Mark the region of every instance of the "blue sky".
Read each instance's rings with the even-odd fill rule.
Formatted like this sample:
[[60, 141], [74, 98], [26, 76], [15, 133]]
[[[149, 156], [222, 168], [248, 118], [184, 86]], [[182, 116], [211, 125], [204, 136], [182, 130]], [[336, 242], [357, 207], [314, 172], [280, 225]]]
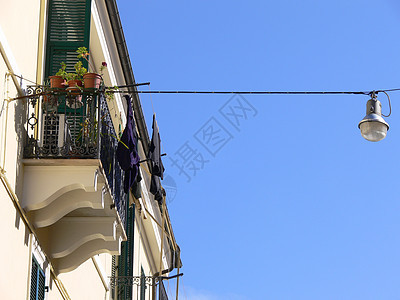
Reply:
[[[400, 202], [399, 168], [400, 118], [399, 91], [391, 93], [393, 113], [387, 120], [391, 127], [385, 140], [378, 143], [368, 142], [361, 137], [357, 124], [364, 116], [367, 96], [353, 95], [317, 95], [311, 96], [265, 95], [237, 97], [218, 95], [141, 95], [144, 112], [150, 129], [153, 109], [157, 115], [164, 151], [168, 154], [164, 161], [169, 186], [176, 187], [177, 194], [169, 199], [169, 209], [175, 234], [182, 251], [183, 273], [180, 299], [198, 300], [237, 299], [400, 299], [400, 239], [399, 230]], [[151, 90], [194, 90], [367, 91], [400, 87], [400, 4], [394, 0], [368, 1], [355, 0], [317, 1], [306, 0], [260, 1], [119, 1], [119, 9], [137, 83], [151, 81]], [[239, 104], [248, 108], [236, 124], [222, 110]], [[219, 140], [205, 140], [204, 130], [212, 126], [220, 130]], [[187, 164], [183, 166], [191, 180], [172, 163], [172, 159], [182, 162], [185, 156]], [[379, 94], [384, 113], [388, 114], [388, 103], [383, 94]], [[171, 300], [174, 289], [170, 281]], [[194, 172], [193, 164], [200, 168]]]

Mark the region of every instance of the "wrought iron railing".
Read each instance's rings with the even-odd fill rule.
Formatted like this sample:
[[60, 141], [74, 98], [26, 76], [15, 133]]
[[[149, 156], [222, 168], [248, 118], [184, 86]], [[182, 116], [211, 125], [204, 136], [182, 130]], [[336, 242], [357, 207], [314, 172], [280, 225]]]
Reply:
[[111, 118], [104, 92], [100, 90], [88, 89], [73, 92], [56, 89], [44, 91], [42, 87], [30, 86], [27, 90], [28, 98], [26, 110], [27, 115], [26, 130], [27, 134], [24, 146], [24, 158], [49, 159], [100, 159], [111, 194], [124, 226], [126, 226], [127, 196], [123, 189], [124, 172], [120, 167], [116, 159], [116, 151], [118, 140]]
[[[118, 295], [120, 295], [119, 291], [123, 291], [123, 295], [127, 294], [128, 289], [132, 289], [134, 286], [141, 287], [143, 286], [158, 289], [158, 295], [157, 300], [168, 300], [168, 296], [166, 291], [162, 280], [160, 280], [160, 277], [148, 276], [110, 276], [110, 285], [113, 291]], [[126, 299], [123, 296], [122, 299]], [[116, 298], [119, 299], [119, 297]]]
[[149, 286], [156, 286], [159, 280], [159, 278], [158, 277], [148, 276], [113, 276], [111, 277], [110, 278], [110, 286], [113, 288], [124, 286], [131, 286], [129, 287], [136, 286], [140, 286], [144, 284], [144, 285]]

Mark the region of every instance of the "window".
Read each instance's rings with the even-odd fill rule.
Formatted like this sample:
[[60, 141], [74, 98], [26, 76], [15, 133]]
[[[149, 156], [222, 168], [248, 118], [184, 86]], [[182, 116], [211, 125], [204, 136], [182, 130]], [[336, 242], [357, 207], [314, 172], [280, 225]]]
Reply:
[[32, 257], [32, 262], [31, 279], [30, 300], [44, 300], [45, 296], [45, 274], [44, 272], [34, 257]]
[[[50, 0], [49, 7], [47, 34], [46, 64], [45, 77], [54, 75], [60, 67], [61, 62], [67, 63], [67, 72], [74, 72], [73, 66], [77, 60], [77, 55], [75, 51], [80, 47], [85, 47], [89, 50], [89, 40], [90, 32], [91, 0], [77, 0], [73, 1], [63, 0]], [[87, 69], [88, 65], [85, 60], [81, 60]]]

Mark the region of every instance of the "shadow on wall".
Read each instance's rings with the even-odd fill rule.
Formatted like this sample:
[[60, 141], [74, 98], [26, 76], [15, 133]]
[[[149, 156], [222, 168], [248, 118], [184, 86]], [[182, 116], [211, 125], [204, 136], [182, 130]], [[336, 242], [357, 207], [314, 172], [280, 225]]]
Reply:
[[[24, 145], [27, 138], [27, 133], [25, 127], [27, 121], [26, 116], [27, 103], [28, 99], [24, 98], [10, 103], [10, 105], [14, 105], [14, 127], [17, 139], [17, 149], [16, 168], [16, 172], [15, 193], [20, 200], [22, 198], [23, 182], [23, 167], [22, 162]], [[17, 210], [16, 209], [15, 227], [19, 229], [21, 218]], [[29, 239], [29, 231], [26, 227], [25, 238], [25, 244], [28, 245]]]

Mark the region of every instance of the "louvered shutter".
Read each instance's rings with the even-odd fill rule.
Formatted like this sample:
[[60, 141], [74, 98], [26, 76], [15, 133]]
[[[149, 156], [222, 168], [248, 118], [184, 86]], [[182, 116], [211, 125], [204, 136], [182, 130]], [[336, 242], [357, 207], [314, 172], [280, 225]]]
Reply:
[[[121, 254], [118, 261], [118, 276], [133, 276], [133, 256], [134, 234], [134, 210], [135, 210], [134, 206], [129, 207], [129, 198], [124, 202], [126, 203], [128, 212], [127, 215], [126, 227], [127, 241], [121, 243]], [[118, 299], [131, 299], [132, 295], [132, 286], [118, 286]]]
[[[74, 72], [73, 66], [77, 61], [77, 55], [75, 51], [80, 47], [85, 47], [89, 50], [90, 28], [91, 4], [91, 0], [49, 0], [49, 6], [47, 36], [46, 57], [45, 78], [55, 74], [60, 67], [61, 62], [67, 63], [67, 72]], [[83, 64], [87, 69], [88, 65], [86, 60], [82, 60]]]
[[126, 249], [127, 255], [126, 259], [127, 269], [127, 276], [132, 276], [133, 274], [133, 261], [134, 231], [134, 207], [129, 207], [129, 198], [126, 202], [128, 207], [128, 215], [126, 227], [127, 237], [127, 251]]
[[39, 300], [44, 300], [45, 296], [45, 277], [44, 272], [40, 269], [39, 268], [38, 277], [38, 281], [37, 298]]
[[[91, 0], [49, 0], [47, 31], [45, 75], [45, 79], [57, 73], [61, 66], [60, 63], [63, 62], [67, 65], [66, 71], [75, 73], [74, 65], [78, 60], [76, 50], [80, 47], [86, 47], [89, 51], [90, 31], [91, 7]], [[69, 130], [73, 131], [75, 128], [70, 124], [83, 124], [83, 119], [81, 116], [85, 114], [84, 107], [75, 110], [65, 106], [65, 101], [61, 101], [57, 111], [60, 115], [66, 112], [75, 114], [76, 121], [67, 116], [66, 121], [69, 125]], [[81, 128], [77, 128], [78, 134], [71, 133], [72, 138], [76, 139], [79, 135]], [[81, 59], [84, 67], [88, 69], [88, 63], [85, 59]]]
[[32, 261], [31, 279], [30, 299], [31, 300], [36, 300], [37, 290], [37, 280], [38, 266], [35, 260]]
[[45, 275], [43, 271], [38, 263], [34, 257], [33, 256], [32, 262], [31, 279], [30, 300], [44, 300], [45, 296]]
[[[115, 278], [117, 276], [116, 255], [113, 255], [112, 258], [112, 265], [111, 274], [112, 280], [113, 280], [115, 284], [117, 281]], [[111, 286], [111, 299], [115, 299], [115, 286], [114, 284], [112, 285]]]

